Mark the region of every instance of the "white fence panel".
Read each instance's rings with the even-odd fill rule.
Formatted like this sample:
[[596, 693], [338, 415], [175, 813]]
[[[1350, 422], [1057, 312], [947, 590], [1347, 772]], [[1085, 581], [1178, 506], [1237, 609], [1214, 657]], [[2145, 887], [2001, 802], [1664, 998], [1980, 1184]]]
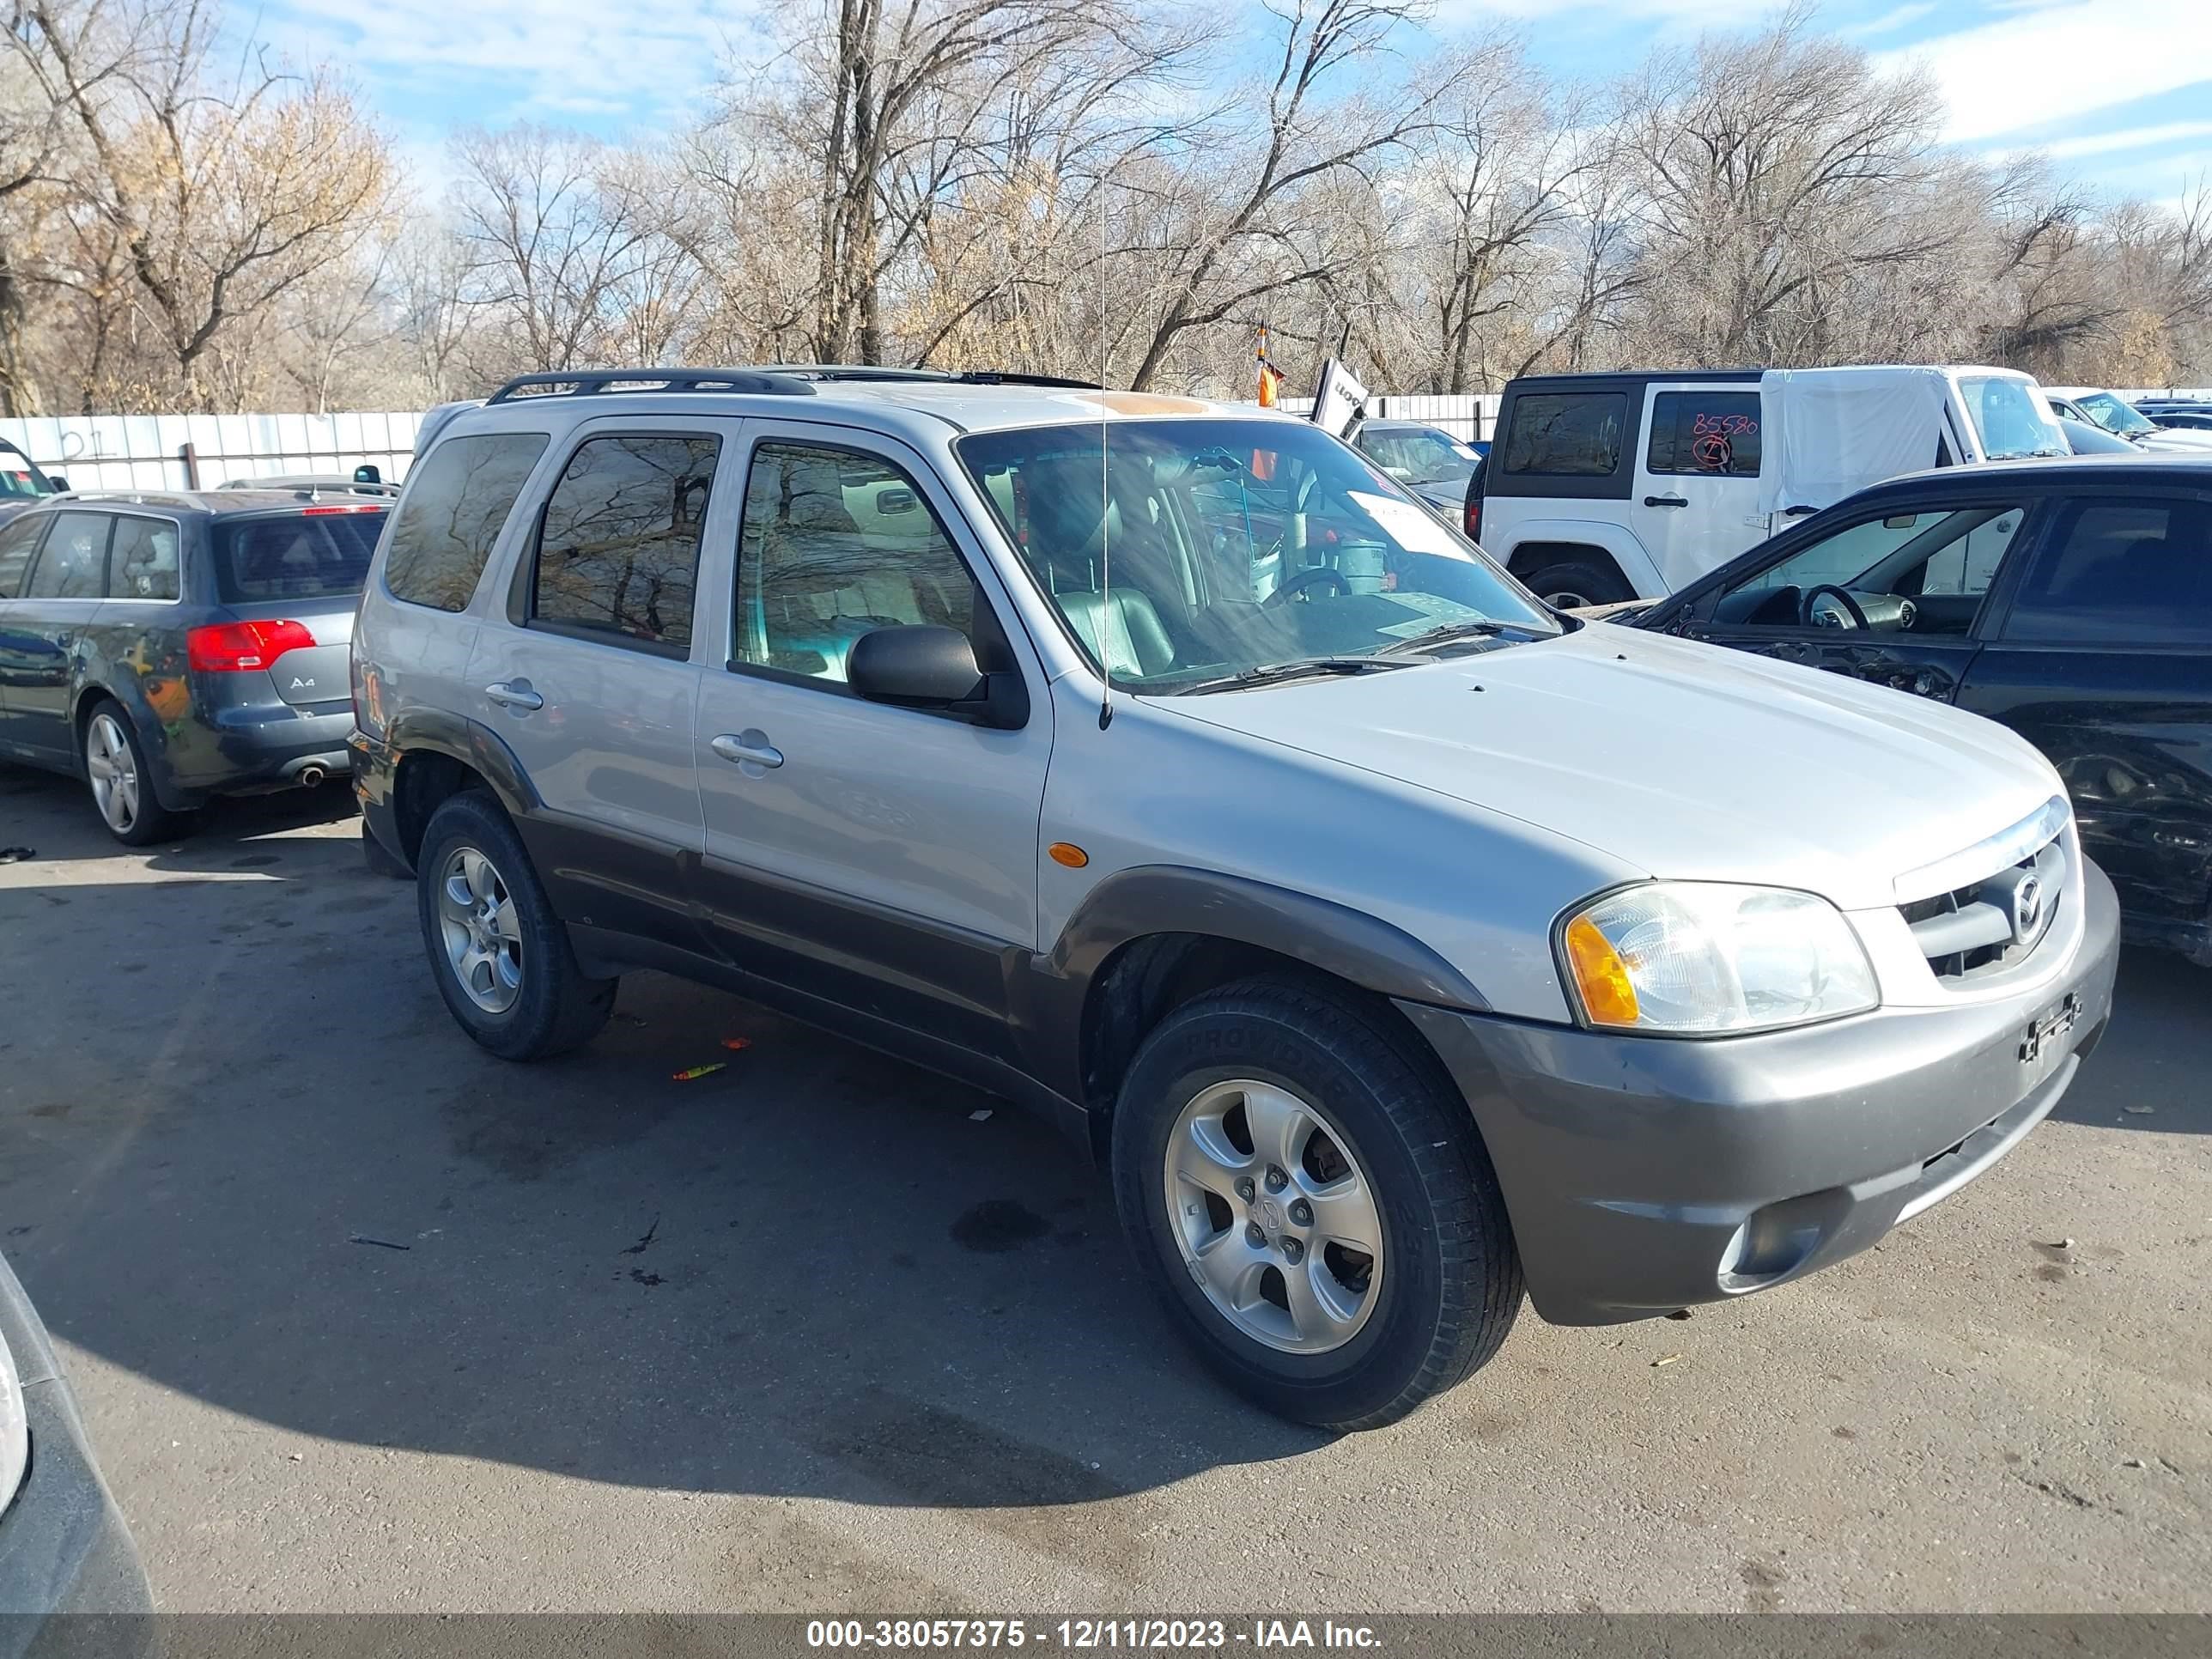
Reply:
[[64, 476], [73, 489], [154, 490], [217, 487], [228, 481], [301, 472], [349, 472], [363, 464], [378, 465], [386, 481], [401, 481], [411, 456], [420, 412], [394, 411], [343, 415], [241, 415], [83, 416], [0, 420], [0, 436], [22, 451], [43, 471]]

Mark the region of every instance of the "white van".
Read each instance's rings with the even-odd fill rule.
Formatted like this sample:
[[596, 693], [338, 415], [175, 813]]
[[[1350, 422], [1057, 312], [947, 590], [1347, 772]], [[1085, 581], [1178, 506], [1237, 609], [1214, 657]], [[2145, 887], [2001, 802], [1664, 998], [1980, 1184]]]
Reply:
[[1789, 370], [1680, 371], [1521, 377], [1504, 392], [1479, 513], [1468, 516], [1484, 546], [1542, 597], [1561, 607], [1663, 597], [1790, 524], [1875, 482], [1929, 467], [2071, 453], [2035, 380], [2020, 372], [1994, 368], [1881, 366]]

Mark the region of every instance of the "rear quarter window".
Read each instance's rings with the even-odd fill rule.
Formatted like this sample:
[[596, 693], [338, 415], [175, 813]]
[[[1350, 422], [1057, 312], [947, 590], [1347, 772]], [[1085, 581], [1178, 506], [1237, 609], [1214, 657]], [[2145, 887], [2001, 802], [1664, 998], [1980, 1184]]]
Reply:
[[1515, 400], [1499, 463], [1501, 472], [1511, 476], [1608, 477], [1618, 469], [1627, 422], [1627, 394], [1614, 392], [1523, 393]]
[[385, 514], [378, 511], [304, 512], [261, 517], [218, 520], [214, 528], [215, 568], [220, 597], [232, 604], [341, 597], [362, 591]]
[[385, 565], [385, 585], [394, 599], [453, 613], [467, 608], [495, 544], [538, 461], [550, 443], [550, 434], [504, 433], [451, 438], [438, 445], [413, 469], [394, 522]]

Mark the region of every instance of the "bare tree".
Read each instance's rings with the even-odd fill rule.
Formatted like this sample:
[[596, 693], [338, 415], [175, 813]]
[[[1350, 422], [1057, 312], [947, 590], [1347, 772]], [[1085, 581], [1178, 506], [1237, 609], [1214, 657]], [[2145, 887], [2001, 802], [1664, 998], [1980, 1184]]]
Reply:
[[527, 125], [497, 133], [471, 129], [455, 137], [453, 153], [462, 174], [455, 193], [456, 228], [470, 254], [467, 277], [473, 301], [485, 312], [487, 325], [511, 337], [517, 366], [536, 371], [573, 368], [604, 352], [609, 341], [617, 290], [629, 273], [650, 231], [623, 191], [606, 188], [604, 175], [611, 158], [605, 147], [580, 135]]

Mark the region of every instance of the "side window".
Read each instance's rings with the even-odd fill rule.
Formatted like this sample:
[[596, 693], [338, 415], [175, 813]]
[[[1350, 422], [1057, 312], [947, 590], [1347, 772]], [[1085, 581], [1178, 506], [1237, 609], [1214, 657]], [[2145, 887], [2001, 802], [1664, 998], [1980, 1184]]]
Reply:
[[434, 447], [411, 473], [391, 533], [383, 580], [394, 599], [455, 613], [467, 607], [500, 533], [526, 481], [550, 439], [545, 434], [496, 434], [450, 439]]
[[56, 514], [24, 597], [70, 599], [96, 599], [104, 596], [106, 548], [112, 519], [106, 514], [66, 513]]
[[1613, 475], [1618, 465], [1627, 422], [1627, 399], [1626, 392], [1522, 394], [1515, 401], [1500, 469], [1509, 475], [1602, 477]]
[[2123, 646], [2212, 644], [2212, 502], [2087, 499], [2067, 503], [2057, 514], [2051, 535], [2014, 601], [2004, 634], [2012, 641]]
[[842, 683], [850, 647], [864, 634], [884, 626], [927, 624], [951, 627], [973, 637], [976, 602], [975, 582], [912, 478], [890, 461], [851, 451], [766, 441], [753, 453], [744, 502], [738, 568], [734, 656], [738, 662]]
[[1794, 625], [1800, 622], [1802, 596], [1816, 586], [1832, 585], [1863, 592], [1905, 595], [1918, 599], [1952, 599], [1971, 603], [1928, 607], [1921, 631], [1966, 632], [2024, 516], [2018, 507], [1981, 507], [1898, 514], [1845, 526], [1730, 586], [1715, 605], [1715, 621], [1749, 625]]
[[691, 639], [696, 571], [720, 441], [711, 435], [630, 434], [590, 438], [579, 446], [548, 500], [540, 529], [532, 576], [531, 617], [535, 621], [684, 654]]
[[47, 521], [45, 516], [24, 515], [0, 530], [0, 600], [21, 596], [31, 556], [37, 544], [39, 534]]
[[108, 597], [123, 599], [173, 600], [179, 597], [179, 528], [174, 523], [130, 516], [118, 518], [109, 560]]
[[1757, 392], [1664, 392], [1655, 394], [1646, 468], [1650, 473], [1684, 473], [1744, 477], [1757, 476], [1761, 464], [1760, 399]]

